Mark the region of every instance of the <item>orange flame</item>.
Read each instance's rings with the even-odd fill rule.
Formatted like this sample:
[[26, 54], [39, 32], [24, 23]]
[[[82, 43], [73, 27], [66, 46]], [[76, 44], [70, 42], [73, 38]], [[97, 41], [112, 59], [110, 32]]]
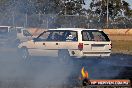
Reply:
[[88, 71], [85, 71], [84, 68], [84, 66], [81, 70], [82, 77], [84, 78], [88, 78]]

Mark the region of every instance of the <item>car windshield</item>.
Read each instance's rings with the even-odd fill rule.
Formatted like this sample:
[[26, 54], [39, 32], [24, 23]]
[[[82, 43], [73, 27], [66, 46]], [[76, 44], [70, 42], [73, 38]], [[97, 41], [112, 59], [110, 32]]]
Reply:
[[17, 28], [17, 33], [21, 33], [21, 28]]
[[25, 30], [24, 30], [23, 31], [24, 36], [32, 36], [31, 32], [30, 34], [29, 31]]

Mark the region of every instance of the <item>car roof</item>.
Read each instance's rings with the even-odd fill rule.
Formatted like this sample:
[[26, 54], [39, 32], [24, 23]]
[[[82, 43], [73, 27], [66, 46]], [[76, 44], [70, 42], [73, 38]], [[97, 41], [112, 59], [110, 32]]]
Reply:
[[10, 28], [12, 26], [0, 26], [1, 27], [6, 27]]
[[18, 28], [25, 28], [23, 27], [15, 27]]
[[[79, 28], [59, 28], [55, 29], [47, 29], [50, 30], [69, 30], [76, 31], [89, 30], [99, 30], [97, 29], [91, 29]], [[101, 31], [101, 30], [100, 29], [100, 31]]]

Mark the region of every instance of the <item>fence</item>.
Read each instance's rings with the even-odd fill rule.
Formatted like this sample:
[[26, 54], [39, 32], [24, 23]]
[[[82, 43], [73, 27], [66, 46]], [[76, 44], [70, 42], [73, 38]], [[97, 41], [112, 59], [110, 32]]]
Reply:
[[[106, 22], [101, 22], [99, 18], [96, 16], [92, 17], [94, 16], [86, 15], [88, 16], [84, 15], [79, 16], [75, 15], [64, 15], [48, 14], [31, 14], [31, 15], [16, 13], [12, 14], [8, 13], [3, 16], [0, 16], [0, 25], [9, 25], [18, 26], [33, 27], [50, 28], [57, 28], [62, 27], [67, 28], [71, 27], [72, 28], [78, 28], [76, 27], [83, 28], [106, 28]], [[123, 18], [121, 19], [123, 20], [116, 21], [118, 20], [113, 21], [109, 21], [108, 28], [132, 28], [132, 22], [131, 24], [132, 19], [127, 20]]]

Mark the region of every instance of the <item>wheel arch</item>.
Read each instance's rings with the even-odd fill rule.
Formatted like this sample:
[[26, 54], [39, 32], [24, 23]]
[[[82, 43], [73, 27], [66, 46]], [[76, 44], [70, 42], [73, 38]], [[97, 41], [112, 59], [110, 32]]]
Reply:
[[72, 56], [70, 54], [70, 50], [68, 49], [59, 49], [58, 52], [58, 56], [64, 55], [67, 54], [65, 55]]

